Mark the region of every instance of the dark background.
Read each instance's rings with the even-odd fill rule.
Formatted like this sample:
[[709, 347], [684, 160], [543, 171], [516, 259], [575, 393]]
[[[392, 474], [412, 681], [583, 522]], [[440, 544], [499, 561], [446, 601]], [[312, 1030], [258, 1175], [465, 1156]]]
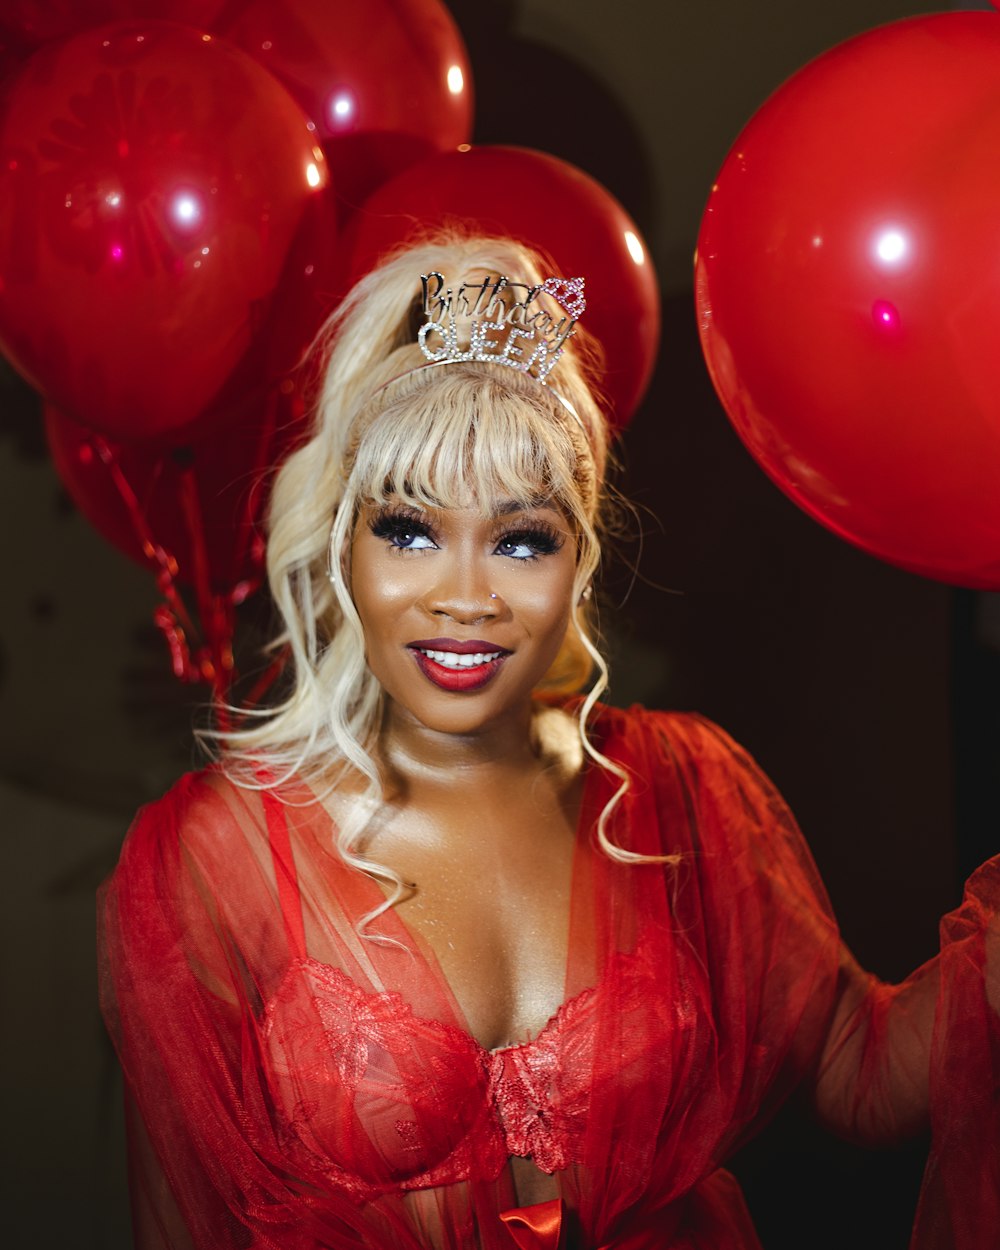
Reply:
[[[999, 777], [1000, 598], [950, 589], [882, 565], [836, 539], [795, 509], [754, 466], [726, 422], [700, 361], [689, 273], [700, 213], [713, 175], [747, 117], [788, 74], [829, 45], [887, 20], [947, 6], [855, 0], [824, 6], [785, 0], [684, 3], [649, 0], [449, 0], [470, 49], [477, 94], [477, 143], [518, 143], [562, 155], [605, 183], [636, 218], [652, 250], [665, 299], [663, 345], [657, 376], [624, 444], [624, 490], [640, 507], [642, 548], [638, 579], [627, 569], [638, 543], [612, 563], [602, 620], [613, 652], [613, 701], [700, 709], [749, 745], [786, 794], [807, 833], [850, 944], [866, 967], [897, 980], [935, 951], [937, 918], [959, 901], [961, 877], [993, 848]], [[123, 1250], [129, 1243], [115, 1065], [96, 1011], [93, 969], [93, 890], [113, 863], [130, 813], [198, 759], [189, 732], [202, 694], [173, 683], [162, 642], [148, 621], [156, 598], [151, 578], [101, 543], [69, 505], [46, 458], [35, 397], [5, 369], [0, 372], [0, 565], [0, 809], [3, 813], [2, 980], [3, 1161], [17, 1246]], [[766, 1250], [906, 1247], [921, 1150], [872, 1154], [827, 1141], [794, 1106], [737, 1160]]]

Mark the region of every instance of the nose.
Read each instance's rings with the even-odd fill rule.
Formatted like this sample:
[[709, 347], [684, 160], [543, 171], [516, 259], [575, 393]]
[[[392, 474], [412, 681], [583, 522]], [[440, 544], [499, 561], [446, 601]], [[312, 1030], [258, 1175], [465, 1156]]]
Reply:
[[490, 588], [489, 567], [485, 559], [456, 554], [452, 557], [440, 560], [437, 579], [426, 597], [426, 605], [429, 612], [436, 617], [451, 619], [462, 624], [472, 624], [497, 617], [502, 610], [503, 604], [499, 595]]

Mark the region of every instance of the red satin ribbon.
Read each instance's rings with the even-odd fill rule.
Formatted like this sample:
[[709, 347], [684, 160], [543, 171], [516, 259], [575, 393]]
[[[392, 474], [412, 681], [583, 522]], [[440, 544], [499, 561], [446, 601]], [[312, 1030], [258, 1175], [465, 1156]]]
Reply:
[[[564, 1204], [560, 1198], [546, 1202], [501, 1212], [500, 1216], [519, 1250], [566, 1250], [566, 1232], [563, 1222]], [[676, 1222], [660, 1211], [652, 1217], [649, 1223], [597, 1248], [597, 1250], [653, 1250], [664, 1245], [664, 1235], [668, 1236]]]
[[562, 1224], [563, 1204], [561, 1198], [500, 1213], [500, 1217], [520, 1250], [564, 1250], [564, 1240]]

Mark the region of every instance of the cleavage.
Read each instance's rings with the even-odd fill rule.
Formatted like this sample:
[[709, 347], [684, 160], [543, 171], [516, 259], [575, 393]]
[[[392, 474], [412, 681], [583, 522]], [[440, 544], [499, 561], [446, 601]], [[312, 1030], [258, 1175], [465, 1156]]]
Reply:
[[[565, 1000], [570, 907], [576, 838], [562, 810], [544, 812], [549, 824], [542, 827], [538, 812], [522, 800], [502, 816], [467, 818], [467, 837], [441, 831], [432, 813], [416, 814], [410, 809], [382, 828], [365, 851], [373, 858], [394, 868], [405, 880], [417, 883], [414, 892], [395, 907], [398, 919], [440, 971], [450, 990], [459, 1020], [486, 1051], [522, 1042], [536, 1035]], [[510, 833], [519, 813], [522, 821], [516, 835]]]
[[569, 884], [549, 886], [541, 879], [530, 885], [457, 870], [416, 891], [412, 897], [397, 906], [398, 917], [430, 961], [436, 963], [451, 992], [460, 1022], [486, 1051], [521, 1043], [537, 1035], [565, 998], [568, 937]]

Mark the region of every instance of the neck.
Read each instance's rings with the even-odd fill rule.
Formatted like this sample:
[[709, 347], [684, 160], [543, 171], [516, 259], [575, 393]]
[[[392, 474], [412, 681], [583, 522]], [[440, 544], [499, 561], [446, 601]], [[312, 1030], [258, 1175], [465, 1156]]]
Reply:
[[390, 701], [384, 715], [379, 745], [379, 756], [388, 774], [387, 780], [405, 783], [454, 783], [456, 775], [474, 773], [485, 781], [491, 777], [500, 778], [536, 765], [539, 757], [532, 734], [532, 708], [530, 704], [489, 725], [468, 733], [450, 733], [429, 728], [411, 717]]

